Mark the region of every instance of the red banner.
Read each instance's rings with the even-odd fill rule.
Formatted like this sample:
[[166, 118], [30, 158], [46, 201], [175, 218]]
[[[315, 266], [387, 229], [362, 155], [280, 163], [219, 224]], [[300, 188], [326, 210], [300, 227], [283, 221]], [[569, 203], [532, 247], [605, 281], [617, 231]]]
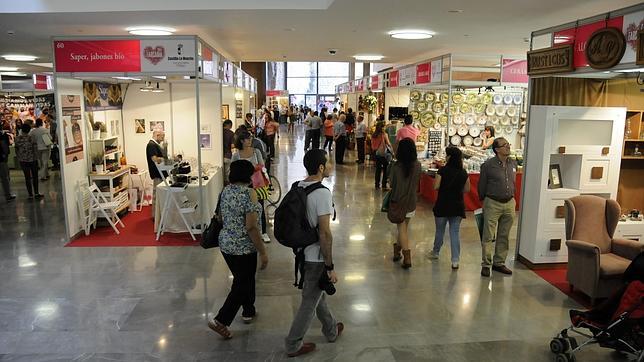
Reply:
[[615, 27], [622, 30], [623, 22], [623, 17], [617, 17], [607, 21], [603, 20], [593, 23], [580, 26], [576, 28], [573, 28], [560, 31], [554, 33], [554, 45], [569, 44], [574, 44], [574, 51], [573, 55], [575, 67], [584, 67], [588, 65], [585, 53], [586, 46], [589, 39], [593, 32], [601, 28], [610, 27]]
[[289, 95], [288, 91], [284, 90], [267, 90], [266, 92], [266, 96], [280, 97], [284, 97]]
[[430, 83], [431, 79], [431, 63], [425, 63], [421, 64], [416, 65], [416, 84], [423, 84]]
[[138, 72], [141, 70], [140, 51], [140, 40], [92, 40], [90, 41], [54, 41], [55, 57], [56, 72]]
[[34, 84], [34, 88], [38, 90], [46, 90], [48, 89], [47, 85], [47, 75], [34, 74], [33, 77]]
[[377, 75], [371, 77], [371, 89], [374, 90], [379, 89], [379, 76]]
[[527, 60], [503, 59], [502, 74], [501, 81], [505, 83], [528, 83], [529, 79], [527, 72]]
[[389, 74], [389, 82], [388, 86], [392, 88], [395, 88], [399, 86], [399, 71], [397, 70], [393, 71], [392, 70]]

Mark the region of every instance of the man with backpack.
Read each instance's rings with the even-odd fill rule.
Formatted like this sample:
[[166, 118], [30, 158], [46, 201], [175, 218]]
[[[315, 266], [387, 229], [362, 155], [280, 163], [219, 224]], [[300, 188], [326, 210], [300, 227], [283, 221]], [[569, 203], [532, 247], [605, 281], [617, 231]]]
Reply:
[[[335, 288], [331, 285], [337, 282], [337, 276], [334, 270], [332, 251], [332, 236], [330, 228], [330, 220], [334, 211], [331, 192], [321, 184], [322, 180], [329, 176], [330, 170], [327, 164], [327, 155], [323, 149], [312, 149], [305, 154], [303, 162], [309, 176], [302, 181], [295, 183], [284, 198], [275, 215], [275, 235], [279, 242], [294, 249], [296, 256], [296, 266], [301, 272], [302, 301], [293, 321], [288, 335], [285, 340], [286, 352], [290, 358], [306, 354], [315, 350], [316, 344], [302, 341], [315, 314], [322, 324], [322, 331], [328, 341], [332, 343], [340, 336], [344, 328], [343, 323], [337, 321], [327, 305], [325, 293], [334, 294]], [[303, 266], [299, 264], [303, 256]], [[307, 217], [298, 216], [298, 209], [300, 214]]]

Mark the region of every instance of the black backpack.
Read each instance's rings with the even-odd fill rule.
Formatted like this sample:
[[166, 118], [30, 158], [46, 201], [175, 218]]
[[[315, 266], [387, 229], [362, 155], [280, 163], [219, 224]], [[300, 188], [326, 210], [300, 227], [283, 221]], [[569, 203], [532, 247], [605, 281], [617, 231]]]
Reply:
[[294, 285], [302, 289], [302, 279], [298, 284], [298, 270], [301, 274], [304, 260], [304, 248], [319, 241], [318, 228], [310, 225], [307, 216], [307, 196], [312, 192], [321, 188], [326, 188], [321, 182], [317, 182], [306, 187], [298, 187], [299, 181], [293, 184], [281, 202], [275, 212], [274, 221], [274, 233], [275, 237], [279, 243], [287, 247], [292, 248], [295, 255], [295, 281]]

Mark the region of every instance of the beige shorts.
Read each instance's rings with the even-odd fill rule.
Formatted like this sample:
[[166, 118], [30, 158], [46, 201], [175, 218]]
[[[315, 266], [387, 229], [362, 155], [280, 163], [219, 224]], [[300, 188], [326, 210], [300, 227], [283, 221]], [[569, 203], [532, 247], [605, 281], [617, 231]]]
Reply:
[[415, 215], [415, 211], [416, 210], [412, 211], [408, 213], [407, 213], [405, 217], [408, 218], [413, 218]]

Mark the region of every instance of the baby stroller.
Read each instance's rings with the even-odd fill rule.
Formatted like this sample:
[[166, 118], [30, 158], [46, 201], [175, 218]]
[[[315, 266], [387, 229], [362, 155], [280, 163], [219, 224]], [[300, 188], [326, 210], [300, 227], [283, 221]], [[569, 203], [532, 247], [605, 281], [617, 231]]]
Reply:
[[[591, 344], [598, 344], [602, 347], [612, 349], [630, 356], [639, 362], [644, 361], [644, 253], [640, 253], [631, 263], [623, 275], [625, 286], [597, 307], [588, 311], [569, 310], [571, 326], [561, 331], [550, 343], [550, 350], [556, 354], [554, 360], [558, 362], [576, 361], [574, 353]], [[586, 338], [580, 345], [575, 338], [570, 335], [574, 334]]]

